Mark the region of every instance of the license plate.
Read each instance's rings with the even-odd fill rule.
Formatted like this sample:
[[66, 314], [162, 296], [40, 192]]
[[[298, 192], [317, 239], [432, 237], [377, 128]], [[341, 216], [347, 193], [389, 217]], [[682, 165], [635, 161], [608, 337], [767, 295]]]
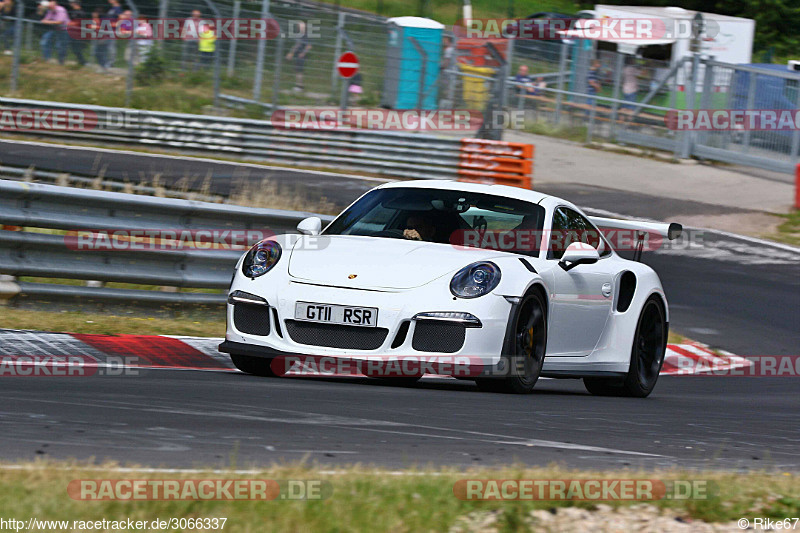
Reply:
[[348, 306], [340, 305], [303, 302], [296, 302], [295, 319], [297, 320], [333, 324], [372, 327], [377, 326], [378, 308]]

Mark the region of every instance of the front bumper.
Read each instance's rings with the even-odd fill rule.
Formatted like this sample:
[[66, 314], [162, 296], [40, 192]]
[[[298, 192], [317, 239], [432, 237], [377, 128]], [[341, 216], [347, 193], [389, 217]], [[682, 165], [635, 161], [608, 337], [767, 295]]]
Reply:
[[[327, 287], [292, 281], [280, 285], [260, 283], [260, 278], [252, 280], [237, 276], [230, 291], [239, 290], [264, 298], [267, 304], [260, 311], [269, 324], [257, 334], [242, 330], [234, 316], [235, 304], [228, 304], [226, 340], [220, 347], [222, 352], [271, 358], [283, 355], [307, 355], [350, 358], [367, 358], [371, 356], [407, 357], [414, 356], [453, 358], [457, 356], [468, 357], [472, 362], [491, 367], [499, 363], [512, 304], [500, 295], [492, 294], [473, 299], [454, 299], [446, 284], [431, 284], [418, 288], [400, 291], [389, 291]], [[339, 347], [329, 341], [341, 332], [333, 332], [326, 337], [324, 331], [317, 331], [311, 323], [294, 322], [296, 302], [308, 302], [378, 308], [378, 318], [376, 328], [345, 326], [339, 328], [358, 328], [357, 335], [370, 337], [369, 348]], [[442, 345], [435, 342], [436, 330], [433, 320], [412, 320], [418, 314], [432, 312], [468, 312], [480, 320], [480, 327], [464, 327], [463, 342], [457, 347], [452, 342], [446, 351], [435, 351], [430, 348]], [[319, 345], [327, 342], [335, 346]], [[444, 325], [448, 321], [436, 321]]]

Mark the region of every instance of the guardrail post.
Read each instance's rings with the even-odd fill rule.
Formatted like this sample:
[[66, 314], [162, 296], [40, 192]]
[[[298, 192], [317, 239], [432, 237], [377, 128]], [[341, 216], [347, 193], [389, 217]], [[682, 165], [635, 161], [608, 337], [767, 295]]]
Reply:
[[14, 23], [13, 56], [12, 70], [10, 84], [10, 88], [12, 92], [16, 91], [18, 86], [19, 67], [21, 51], [22, 31], [22, 19], [24, 16], [24, 6], [22, 1], [18, 1], [16, 12], [16, 19]]

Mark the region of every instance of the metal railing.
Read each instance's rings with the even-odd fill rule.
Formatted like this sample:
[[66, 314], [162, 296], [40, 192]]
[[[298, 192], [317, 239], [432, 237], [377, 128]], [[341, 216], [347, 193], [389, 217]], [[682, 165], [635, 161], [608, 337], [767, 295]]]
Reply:
[[[160, 198], [120, 193], [70, 188], [45, 184], [0, 180], [0, 254], [0, 275], [17, 277], [21, 276], [151, 285], [186, 288], [226, 289], [230, 283], [233, 266], [246, 247], [214, 249], [186, 239], [185, 235], [197, 235], [196, 230], [250, 231], [254, 237], [295, 231], [296, 223], [309, 216], [318, 216], [327, 224], [333, 217], [302, 212], [251, 208], [170, 198]], [[182, 304], [224, 304], [226, 294], [85, 286], [7, 280], [0, 283], [0, 297], [34, 296], [52, 298]], [[163, 249], [131, 246], [85, 249], [74, 245], [77, 232], [115, 232], [168, 230], [181, 233], [186, 249]]]
[[[405, 132], [362, 130], [329, 130], [284, 128], [267, 121], [146, 111], [17, 99], [0, 98], [0, 107], [77, 110], [97, 114], [98, 126], [79, 130], [36, 130], [29, 133], [70, 140], [141, 145], [152, 147], [179, 148], [208, 153], [223, 153], [251, 159], [308, 166], [352, 169], [372, 174], [414, 179], [455, 178], [459, 159], [460, 139]], [[105, 124], [114, 124], [106, 129]]]

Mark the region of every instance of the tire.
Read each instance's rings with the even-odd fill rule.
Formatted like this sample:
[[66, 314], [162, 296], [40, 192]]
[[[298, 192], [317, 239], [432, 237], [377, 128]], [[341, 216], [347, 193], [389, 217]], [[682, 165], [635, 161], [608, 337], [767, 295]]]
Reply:
[[538, 292], [534, 291], [523, 298], [514, 317], [509, 336], [506, 340], [503, 359], [510, 376], [502, 378], [480, 378], [475, 380], [479, 389], [485, 391], [518, 394], [526, 394], [532, 391], [541, 372], [545, 356], [547, 337], [546, 306], [543, 296]]
[[235, 367], [241, 371], [250, 374], [263, 377], [276, 377], [276, 376], [271, 367], [272, 360], [267, 358], [255, 357], [236, 354], [230, 354], [231, 359]]
[[629, 370], [625, 378], [621, 380], [615, 380], [599, 378], [584, 378], [584, 385], [591, 394], [602, 396], [622, 396], [643, 398], [648, 396], [656, 385], [660, 371], [664, 361], [668, 332], [668, 325], [665, 318], [665, 312], [659, 297], [653, 295], [645, 302], [639, 317], [631, 351], [631, 356]]

